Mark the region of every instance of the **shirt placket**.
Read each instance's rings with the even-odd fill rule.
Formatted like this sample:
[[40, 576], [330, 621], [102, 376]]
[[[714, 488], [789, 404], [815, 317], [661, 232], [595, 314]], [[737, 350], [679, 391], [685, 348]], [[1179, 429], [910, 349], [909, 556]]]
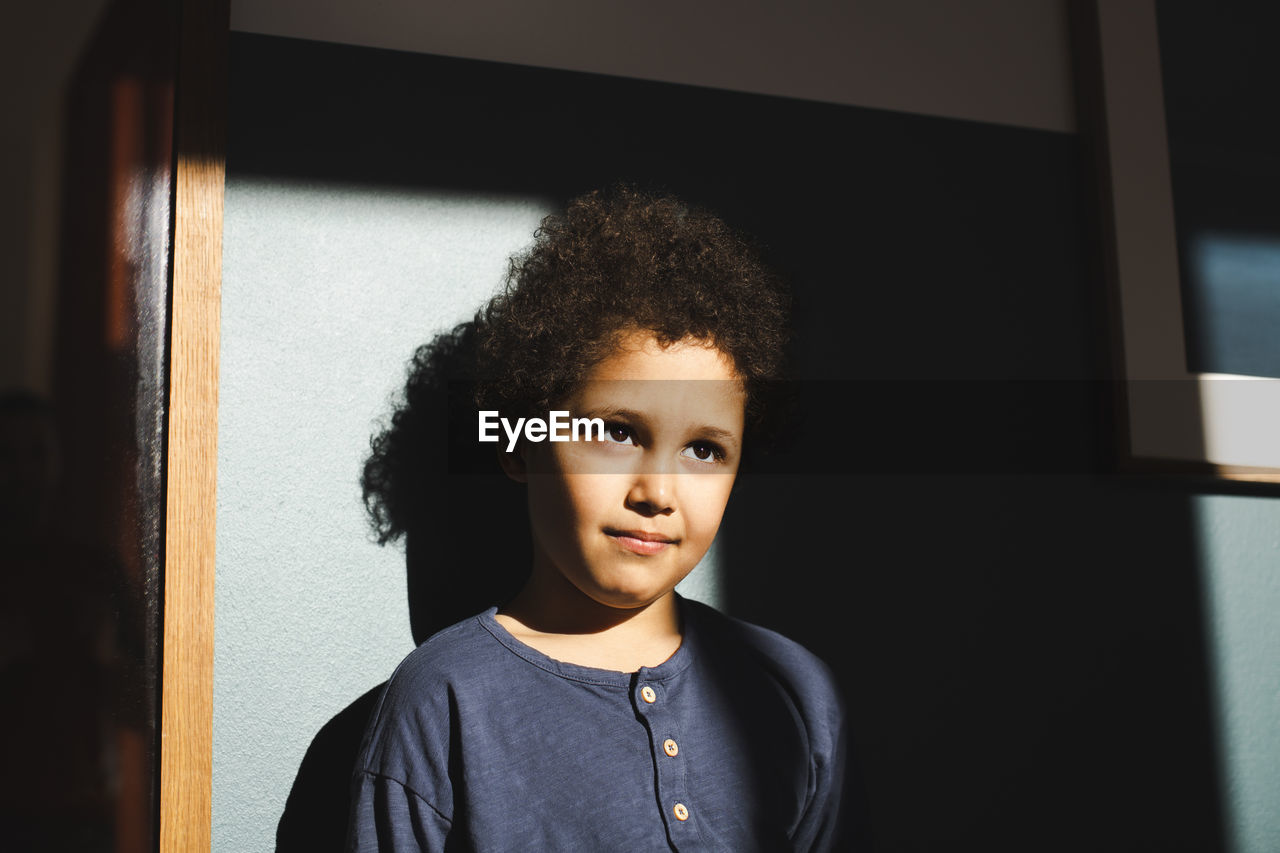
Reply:
[[662, 815], [668, 838], [673, 849], [690, 853], [702, 847], [697, 825], [697, 803], [688, 790], [686, 769], [687, 757], [683, 750], [682, 735], [678, 725], [678, 716], [662, 684], [638, 679], [632, 691], [633, 705], [647, 728], [655, 770], [657, 805]]

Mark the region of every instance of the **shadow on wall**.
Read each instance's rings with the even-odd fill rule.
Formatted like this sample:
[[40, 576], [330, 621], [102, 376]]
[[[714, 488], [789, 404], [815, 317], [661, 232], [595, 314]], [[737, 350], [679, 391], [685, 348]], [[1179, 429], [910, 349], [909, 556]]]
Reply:
[[[230, 173], [570, 196], [619, 178], [665, 187], [768, 242], [768, 259], [796, 287], [796, 374], [808, 379], [794, 441], [771, 464], [741, 481], [718, 540], [729, 612], [797, 638], [833, 666], [845, 694], [876, 850], [1221, 850], [1223, 844], [1189, 491], [1099, 475], [1109, 465], [1102, 302], [1089, 271], [1080, 152], [1073, 136], [676, 86], [234, 34]], [[448, 487], [416, 497], [426, 519], [447, 519], [456, 551], [426, 553], [417, 543], [439, 541], [423, 528], [405, 527], [411, 613], [415, 640], [490, 603], [469, 585], [471, 566], [528, 566], [527, 531], [494, 536], [491, 518], [523, 519], [522, 494], [495, 470], [454, 461], [456, 431], [438, 414], [419, 470], [447, 471]], [[278, 850], [338, 850], [345, 830], [348, 776], [376, 691], [370, 691], [322, 729], [304, 759], [279, 826]], [[512, 146], [512, 128], [539, 128]]]
[[[468, 322], [420, 347], [413, 359], [403, 395], [388, 431], [375, 438], [375, 447], [364, 473], [365, 493], [383, 543], [404, 537], [409, 611], [415, 646], [441, 629], [512, 597], [522, 584], [533, 559], [523, 488], [511, 482], [499, 468], [493, 446], [475, 442], [476, 407], [472, 401], [474, 326]], [[277, 829], [277, 852], [342, 850], [346, 830], [351, 775], [365, 729], [381, 689], [382, 684], [361, 696], [320, 729], [304, 756]]]

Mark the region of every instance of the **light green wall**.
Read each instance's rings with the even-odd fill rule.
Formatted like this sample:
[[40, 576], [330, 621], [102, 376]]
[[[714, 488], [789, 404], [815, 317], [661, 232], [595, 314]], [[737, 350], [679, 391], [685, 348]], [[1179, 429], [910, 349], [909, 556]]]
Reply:
[[1200, 549], [1205, 619], [1218, 734], [1224, 818], [1235, 853], [1273, 853], [1280, 850], [1280, 498], [1213, 495], [1196, 497], [1194, 505]]
[[226, 190], [220, 405], [214, 704], [213, 849], [227, 853], [273, 849], [275, 828], [302, 757], [315, 732], [343, 707], [386, 678], [413, 644], [408, 617], [402, 552], [370, 543], [357, 481], [371, 432], [403, 380], [404, 366], [417, 345], [470, 316], [501, 281], [508, 252], [525, 244], [545, 209], [537, 199], [456, 197], [359, 188], [303, 186], [242, 178], [231, 174]]

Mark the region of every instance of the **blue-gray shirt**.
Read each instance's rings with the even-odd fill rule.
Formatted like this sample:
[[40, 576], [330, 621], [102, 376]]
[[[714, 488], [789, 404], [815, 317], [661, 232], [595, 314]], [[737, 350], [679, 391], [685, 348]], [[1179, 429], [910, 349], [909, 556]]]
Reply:
[[771, 631], [723, 615], [697, 602], [680, 599], [684, 636], [680, 649], [660, 666], [623, 674], [556, 661], [517, 640], [494, 619], [495, 608], [439, 632], [411, 653], [392, 676], [373, 715], [355, 771], [348, 848], [353, 851], [479, 850], [484, 851], [735, 851], [829, 850], [835, 846], [844, 770], [843, 714], [837, 688], [826, 666], [803, 647]]

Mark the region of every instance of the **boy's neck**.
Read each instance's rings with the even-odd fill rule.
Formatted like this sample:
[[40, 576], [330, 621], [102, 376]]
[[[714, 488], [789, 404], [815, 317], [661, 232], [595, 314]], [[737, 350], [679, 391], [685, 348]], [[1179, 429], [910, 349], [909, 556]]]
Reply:
[[682, 634], [676, 596], [672, 591], [642, 608], [622, 609], [600, 604], [584, 594], [557, 572], [546, 574], [535, 571], [523, 589], [510, 603], [500, 608], [496, 620], [517, 639], [556, 660], [588, 667], [631, 673], [643, 667], [655, 667], [670, 657], [680, 646]]

